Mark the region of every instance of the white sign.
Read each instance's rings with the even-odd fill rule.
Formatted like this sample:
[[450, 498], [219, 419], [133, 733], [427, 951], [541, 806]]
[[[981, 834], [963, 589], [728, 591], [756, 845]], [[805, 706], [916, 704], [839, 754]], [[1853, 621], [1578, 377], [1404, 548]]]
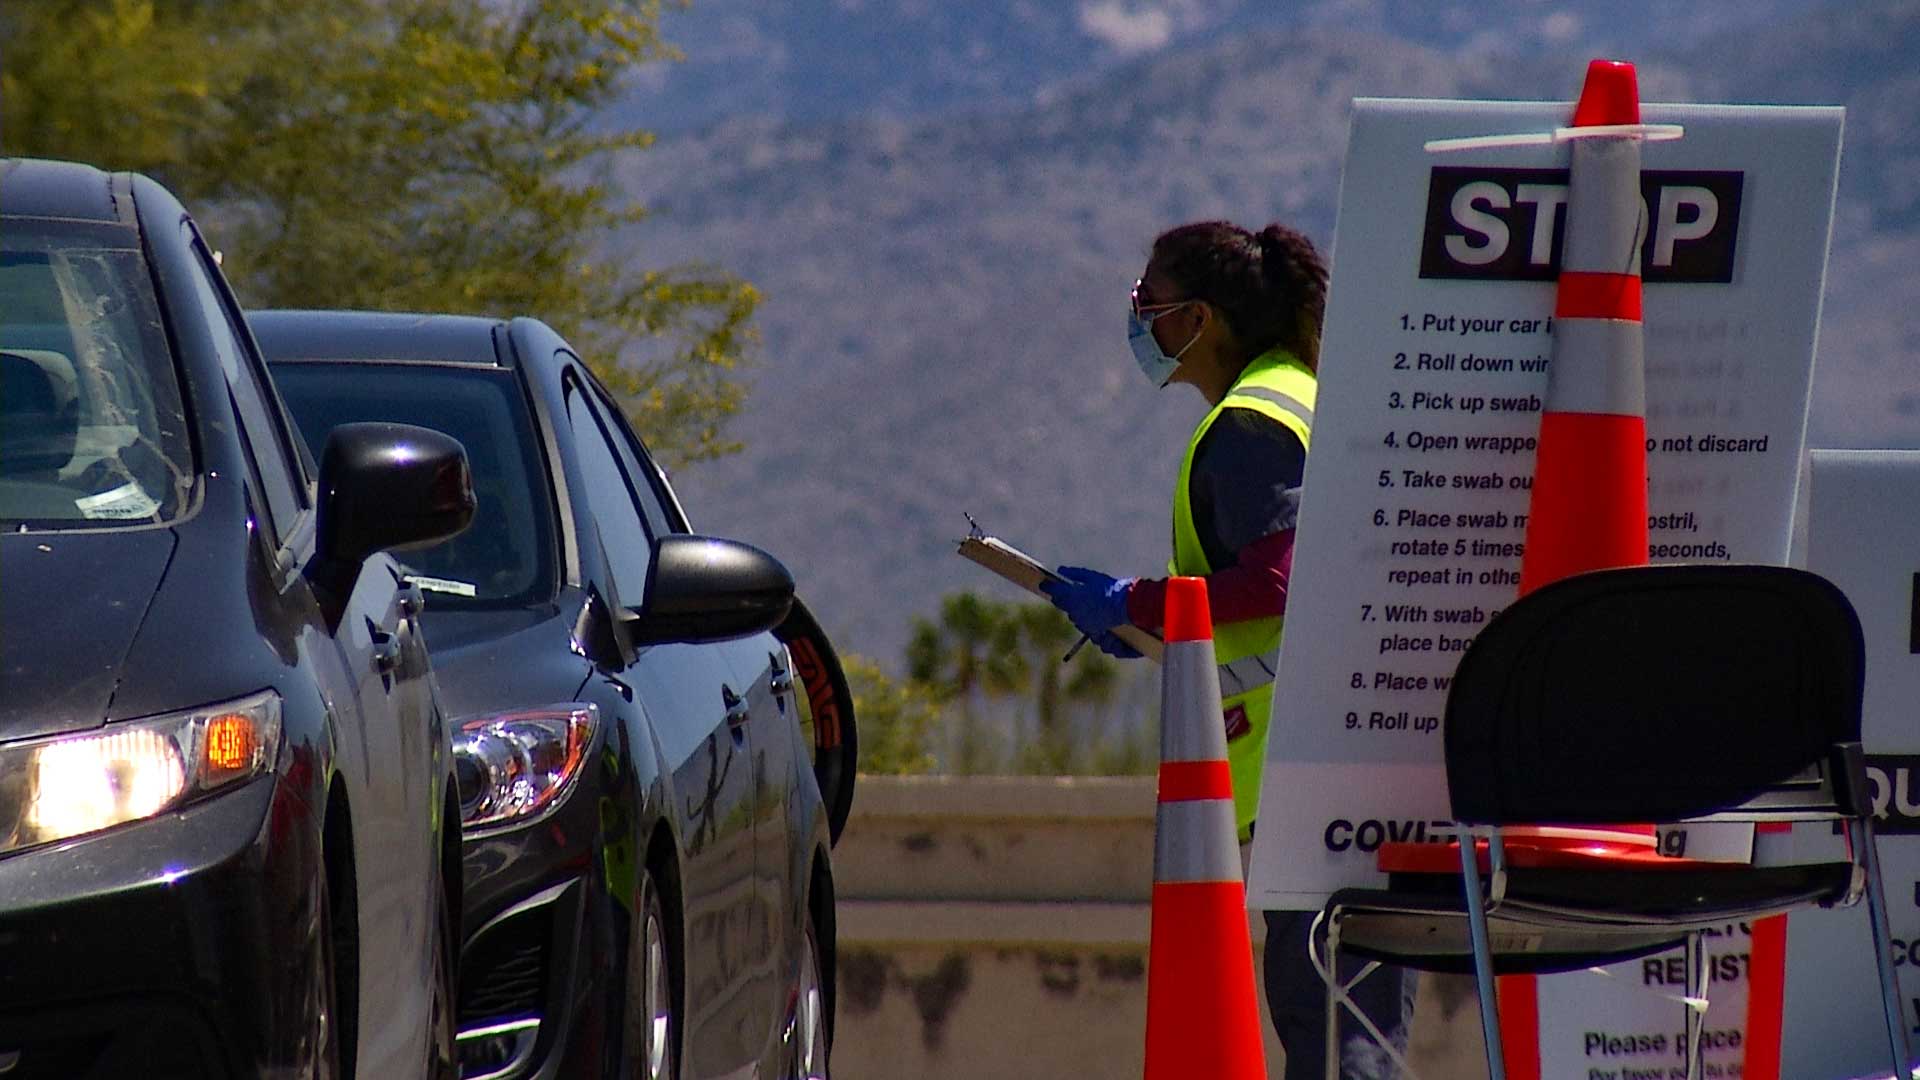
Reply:
[[[1677, 950], [1599, 969], [1601, 975], [1560, 975], [1537, 980], [1540, 1077], [1578, 1077], [1584, 1080], [1683, 1080], [1687, 1075], [1686, 977], [1684, 956]], [[1744, 1068], [1751, 929], [1743, 924], [1729, 924], [1712, 931], [1707, 940], [1710, 1003], [1701, 1032], [1704, 1077], [1742, 1077]]]
[[[1920, 530], [1920, 451], [1817, 451], [1813, 454], [1807, 566], [1836, 583], [1854, 604], [1865, 634], [1866, 662], [1863, 738], [1874, 788], [1880, 858], [1907, 1024], [1914, 1032], [1920, 1011], [1920, 974], [1913, 947], [1920, 938]], [[1789, 918], [1781, 1075], [1823, 1080], [1882, 1072], [1891, 1066], [1865, 904], [1846, 910], [1794, 912]], [[1825, 858], [1839, 857], [1831, 839], [1826, 837]]]
[[[1317, 404], [1249, 885], [1251, 907], [1313, 910], [1339, 887], [1384, 885], [1374, 855], [1386, 841], [1445, 841], [1450, 822], [1440, 725], [1451, 674], [1474, 635], [1516, 595], [1541, 404], [1546, 392], [1558, 247], [1564, 226], [1566, 150], [1548, 145], [1427, 154], [1427, 140], [1553, 130], [1571, 115], [1566, 104], [1364, 100], [1356, 102], [1341, 196]], [[1643, 145], [1642, 191], [1650, 225], [1643, 250], [1651, 557], [1656, 561], [1787, 562], [1838, 163], [1841, 109], [1646, 105], [1643, 121], [1684, 125], [1684, 139]], [[1685, 1027], [1665, 956], [1586, 974], [1539, 979], [1538, 1075], [1611, 1080], [1684, 1074], [1674, 1035]], [[1734, 926], [1714, 941], [1712, 965], [1722, 978], [1708, 1015], [1710, 1076], [1742, 1076], [1747, 928]]]
[[[1373, 855], [1387, 841], [1439, 839], [1449, 817], [1439, 732], [1447, 685], [1466, 644], [1516, 593], [1540, 408], [1546, 387], [1558, 238], [1564, 223], [1565, 150], [1549, 146], [1428, 154], [1427, 139], [1552, 130], [1570, 114], [1567, 104], [1363, 100], [1356, 102], [1341, 198], [1312, 452], [1309, 456], [1250, 885], [1250, 904], [1265, 908], [1316, 909], [1336, 887], [1382, 884]], [[1644, 145], [1643, 186], [1652, 222], [1643, 256], [1652, 550], [1656, 561], [1786, 562], [1837, 167], [1840, 109], [1646, 105], [1645, 121], [1684, 125], [1684, 139]]]

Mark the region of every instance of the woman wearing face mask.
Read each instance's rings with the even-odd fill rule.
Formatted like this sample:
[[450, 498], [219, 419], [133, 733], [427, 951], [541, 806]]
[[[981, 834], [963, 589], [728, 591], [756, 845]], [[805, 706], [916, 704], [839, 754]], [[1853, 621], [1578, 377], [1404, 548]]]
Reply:
[[[1211, 407], [1187, 445], [1173, 498], [1173, 574], [1206, 578], [1214, 632], [1237, 820], [1243, 845], [1251, 838], [1273, 704], [1272, 682], [1286, 604], [1295, 526], [1312, 423], [1328, 272], [1310, 239], [1285, 225], [1273, 224], [1255, 233], [1225, 221], [1181, 225], [1158, 236], [1129, 303], [1129, 339], [1136, 363], [1155, 388], [1182, 382], [1196, 387]], [[1265, 979], [1270, 1011], [1284, 1049], [1287, 1080], [1324, 1078], [1325, 991], [1305, 956], [1311, 913], [1267, 912]], [[1164, 618], [1165, 579], [1117, 578], [1081, 567], [1060, 567], [1065, 582], [1045, 585], [1050, 599], [1100, 648], [1118, 657], [1138, 656], [1111, 632], [1124, 622], [1157, 632]], [[1356, 986], [1353, 996], [1382, 1029], [1404, 1043], [1402, 989], [1398, 971], [1386, 968]], [[1371, 1047], [1343, 1034], [1345, 1065], [1359, 1075], [1378, 1075], [1361, 1061]]]

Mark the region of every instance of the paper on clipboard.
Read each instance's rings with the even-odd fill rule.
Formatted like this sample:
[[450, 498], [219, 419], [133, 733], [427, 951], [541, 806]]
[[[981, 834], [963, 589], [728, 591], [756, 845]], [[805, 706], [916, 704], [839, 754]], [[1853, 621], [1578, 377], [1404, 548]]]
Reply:
[[[959, 542], [957, 553], [1034, 594], [1045, 598], [1039, 586], [1045, 580], [1063, 580], [1057, 574], [1019, 549], [979, 530], [976, 525], [973, 533]], [[1162, 659], [1163, 643], [1156, 635], [1136, 627], [1123, 625], [1115, 628], [1114, 634], [1157, 664]]]

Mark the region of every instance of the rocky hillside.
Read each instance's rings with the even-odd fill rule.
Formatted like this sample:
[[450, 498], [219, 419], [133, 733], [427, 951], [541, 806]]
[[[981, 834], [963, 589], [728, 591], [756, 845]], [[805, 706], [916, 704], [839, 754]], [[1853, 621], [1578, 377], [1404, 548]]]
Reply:
[[[1571, 97], [1611, 4], [1531, 4], [1522, 52], [1503, 52], [1466, 18], [1479, 4], [1350, 3], [1378, 33], [1355, 32], [1312, 3], [1289, 21], [1259, 16], [1271, 4], [1195, 3], [1211, 22], [1129, 59], [1098, 39], [1069, 51], [1059, 80], [1001, 74], [973, 108], [912, 88], [946, 84], [926, 70], [953, 59], [848, 48], [853, 72], [816, 71], [822, 95], [855, 85], [875, 106], [801, 104], [790, 81], [739, 100], [788, 100], [789, 110], [751, 107], [639, 154], [623, 179], [656, 215], [619, 240], [647, 263], [711, 259], [752, 279], [767, 295], [753, 402], [736, 430], [748, 451], [680, 478], [698, 525], [763, 543], [794, 565], [810, 603], [852, 649], [895, 663], [910, 619], [953, 588], [998, 586], [951, 554], [966, 512], [1044, 557], [1142, 573], [1163, 563], [1175, 457], [1202, 403], [1185, 387], [1156, 394], [1139, 379], [1124, 345], [1124, 297], [1158, 228], [1214, 215], [1254, 224], [1281, 217], [1330, 242], [1350, 100], [1356, 96]], [[1681, 48], [1636, 52], [1646, 99], [1842, 103], [1850, 105], [1842, 195], [1816, 388], [1815, 441], [1828, 445], [1920, 445], [1920, 329], [1909, 312], [1920, 291], [1920, 162], [1915, 161], [1920, 3], [1847, 4], [1725, 33], [1736, 17], [1768, 17], [1801, 5], [1707, 4], [1660, 16]], [[895, 0], [894, 9], [922, 14], [927, 43], [965, 6]], [[822, 56], [819, 41], [768, 15], [772, 29], [798, 35], [769, 55]], [[906, 106], [889, 109], [877, 56], [888, 56]], [[732, 5], [735, 13], [826, 5]], [[1394, 29], [1450, 25], [1410, 41]], [[1054, 5], [990, 4], [1020, 12]]]

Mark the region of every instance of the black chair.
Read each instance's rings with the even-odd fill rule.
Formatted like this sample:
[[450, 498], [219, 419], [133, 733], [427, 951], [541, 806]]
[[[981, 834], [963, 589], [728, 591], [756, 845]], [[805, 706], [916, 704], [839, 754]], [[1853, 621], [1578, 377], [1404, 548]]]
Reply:
[[[1813, 905], [1851, 905], [1866, 896], [1896, 1076], [1910, 1060], [1873, 841], [1871, 796], [1860, 745], [1864, 649], [1858, 617], [1836, 586], [1808, 572], [1769, 566], [1681, 565], [1607, 570], [1566, 579], [1523, 597], [1488, 623], [1462, 658], [1448, 696], [1444, 738], [1452, 814], [1472, 843], [1458, 844], [1458, 871], [1390, 873], [1387, 889], [1346, 889], [1330, 897], [1314, 939], [1326, 955], [1313, 957], [1329, 989], [1329, 1061], [1336, 1057], [1334, 1008], [1350, 1006], [1337, 975], [1339, 953], [1435, 971], [1473, 971], [1477, 978], [1490, 1075], [1504, 1078], [1493, 976], [1575, 970], [1680, 946], [1686, 947], [1690, 998], [1705, 998], [1704, 932], [1711, 927]], [[1510, 858], [1500, 827], [1549, 823], [1579, 826], [1699, 821], [1834, 822], [1844, 827], [1846, 858], [1827, 863], [1773, 867], [1662, 858], [1652, 852], [1594, 856], [1548, 850], [1526, 860]], [[1688, 1075], [1699, 1076], [1699, 1007], [1688, 1007]], [[1418, 864], [1411, 851], [1382, 849], [1382, 863]]]

